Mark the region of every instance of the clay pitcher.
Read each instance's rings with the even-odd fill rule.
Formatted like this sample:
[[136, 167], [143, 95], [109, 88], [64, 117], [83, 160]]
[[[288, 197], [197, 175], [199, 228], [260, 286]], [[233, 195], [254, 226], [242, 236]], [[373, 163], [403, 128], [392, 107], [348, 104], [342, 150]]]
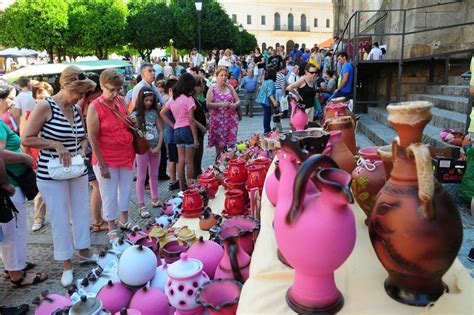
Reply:
[[[359, 158], [357, 162], [357, 166], [351, 174], [353, 179], [351, 185], [351, 189], [355, 199], [369, 219], [371, 212], [376, 200], [376, 196], [385, 183], [385, 171], [383, 163], [377, 153], [379, 147], [372, 146], [374, 147], [367, 147], [359, 150]], [[367, 218], [366, 225], [368, 222]]]
[[[349, 206], [353, 199], [350, 189], [351, 174], [334, 167], [336, 163], [330, 158], [323, 155], [313, 155], [302, 164], [293, 182], [293, 190], [289, 190], [285, 186], [285, 194], [280, 194], [275, 214], [274, 225], [276, 241], [281, 252], [295, 271], [294, 281], [287, 293], [287, 304], [296, 312], [300, 314], [319, 313], [336, 313], [342, 308], [344, 301], [343, 296], [336, 286], [333, 273], [341, 266], [351, 253], [355, 244], [356, 231], [354, 214]], [[317, 181], [322, 193], [315, 195], [306, 195], [306, 187], [313, 172], [324, 164], [334, 166], [317, 171]], [[285, 174], [282, 172], [282, 181], [292, 183], [285, 180]]]
[[421, 141], [423, 128], [431, 119], [431, 102], [407, 102], [388, 106], [388, 120], [400, 136], [394, 141], [392, 153], [395, 159], [390, 178], [379, 194], [369, 220], [369, 235], [376, 254], [388, 273], [388, 277], [384, 283], [387, 294], [401, 303], [418, 306], [423, 306], [437, 300], [447, 287], [442, 281], [442, 276], [450, 267], [457, 255], [462, 241], [462, 225], [456, 204], [433, 176], [429, 149]]
[[227, 279], [233, 279], [243, 284], [248, 279], [249, 275], [250, 256], [241, 248], [238, 239], [240, 237], [242, 230], [236, 226], [231, 226], [220, 230], [218, 237], [224, 244], [224, 255], [217, 268], [214, 277], [216, 279], [220, 278]]
[[334, 131], [338, 130], [341, 131], [342, 140], [354, 156], [357, 152], [355, 134], [355, 130], [356, 124], [354, 119], [350, 116], [341, 116], [339, 117], [334, 117], [329, 119], [325, 121], [324, 126], [325, 131]]
[[291, 115], [290, 120], [294, 130], [298, 131], [303, 130], [305, 129], [308, 119], [307, 115], [304, 109], [300, 108], [295, 100], [292, 98], [290, 102], [291, 106]]
[[333, 117], [347, 116], [351, 116], [355, 121], [355, 115], [348, 107], [348, 103], [345, 98], [346, 97], [341, 97], [339, 98], [334, 98], [325, 106], [324, 111], [323, 118], [323, 122]]
[[329, 142], [326, 146], [326, 149], [324, 150], [324, 154], [332, 158], [337, 164], [340, 168], [349, 173], [353, 171], [356, 166], [356, 164], [354, 156], [342, 140], [341, 131], [330, 131], [330, 137]]

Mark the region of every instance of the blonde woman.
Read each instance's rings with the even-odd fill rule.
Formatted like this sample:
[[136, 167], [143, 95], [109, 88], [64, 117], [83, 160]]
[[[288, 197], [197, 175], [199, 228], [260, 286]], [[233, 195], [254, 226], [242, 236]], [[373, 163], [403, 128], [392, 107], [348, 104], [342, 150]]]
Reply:
[[217, 156], [223, 151], [225, 147], [235, 145], [237, 138], [238, 127], [239, 119], [238, 112], [240, 105], [240, 100], [234, 89], [227, 83], [228, 71], [227, 67], [219, 66], [216, 71], [217, 83], [209, 88], [206, 99], [207, 99], [206, 103], [210, 113], [209, 118], [209, 134], [208, 143], [209, 147], [215, 146]]
[[231, 66], [232, 55], [230, 49], [226, 49], [223, 56], [222, 57], [219, 61], [218, 65], [219, 67], [222, 66], [227, 67], [227, 68]]
[[59, 81], [61, 89], [58, 93], [38, 103], [31, 114], [25, 131], [21, 138], [24, 146], [41, 149], [38, 162], [37, 185], [46, 205], [48, 217], [51, 224], [55, 259], [63, 262], [63, 271], [61, 282], [65, 287], [73, 284], [73, 268], [71, 260], [75, 250], [78, 250], [79, 263], [96, 262], [97, 256], [90, 253], [89, 247], [91, 243], [90, 239], [89, 224], [90, 219], [88, 203], [89, 199], [87, 171], [78, 177], [66, 180], [53, 180], [48, 171], [48, 162], [54, 158], [59, 158], [64, 167], [71, 165], [71, 158], [77, 154], [86, 157], [87, 140], [80, 107], [75, 104], [88, 92], [93, 90], [96, 85], [93, 81], [89, 80], [81, 69], [76, 66], [69, 66], [62, 73]]

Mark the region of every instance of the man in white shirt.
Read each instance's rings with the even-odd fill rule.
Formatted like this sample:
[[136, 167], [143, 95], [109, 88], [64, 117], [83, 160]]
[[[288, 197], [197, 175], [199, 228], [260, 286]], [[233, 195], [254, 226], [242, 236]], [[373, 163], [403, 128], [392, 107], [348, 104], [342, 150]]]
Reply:
[[129, 108], [131, 112], [132, 111], [136, 102], [138, 95], [140, 91], [144, 86], [148, 86], [154, 91], [158, 101], [162, 106], [163, 104], [162, 99], [158, 89], [153, 83], [155, 78], [155, 71], [152, 64], [148, 63], [143, 63], [140, 68], [140, 73], [142, 80], [133, 88], [132, 93], [132, 101], [133, 105], [129, 104]]
[[203, 56], [198, 52], [196, 48], [193, 48], [191, 55], [191, 60], [195, 67], [200, 68], [204, 60]]
[[164, 77], [166, 80], [169, 79], [170, 76], [173, 75], [173, 69], [171, 65], [168, 64], [170, 63], [166, 61], [163, 70]]
[[373, 46], [368, 56], [368, 60], [382, 60], [382, 58], [383, 54], [381, 49], [379, 47], [379, 43], [374, 41]]
[[299, 77], [298, 76], [299, 71], [299, 67], [298, 65], [294, 65], [292, 71], [288, 76], [287, 81], [288, 85], [289, 85], [297, 81]]
[[32, 111], [35, 106], [35, 101], [32, 95], [32, 86], [29, 78], [23, 76], [18, 79], [17, 83], [21, 90], [17, 96], [14, 101], [14, 106], [12, 109], [12, 114], [15, 120], [19, 124], [19, 128], [21, 128], [21, 123], [27, 113]]

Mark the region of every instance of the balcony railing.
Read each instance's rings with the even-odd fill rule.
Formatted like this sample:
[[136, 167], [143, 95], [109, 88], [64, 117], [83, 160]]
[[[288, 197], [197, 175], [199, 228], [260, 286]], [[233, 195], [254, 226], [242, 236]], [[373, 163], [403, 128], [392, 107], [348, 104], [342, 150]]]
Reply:
[[287, 25], [274, 25], [274, 31], [281, 31], [300, 32], [310, 32], [310, 28], [309, 26], [299, 25], [293, 25], [295, 26]]

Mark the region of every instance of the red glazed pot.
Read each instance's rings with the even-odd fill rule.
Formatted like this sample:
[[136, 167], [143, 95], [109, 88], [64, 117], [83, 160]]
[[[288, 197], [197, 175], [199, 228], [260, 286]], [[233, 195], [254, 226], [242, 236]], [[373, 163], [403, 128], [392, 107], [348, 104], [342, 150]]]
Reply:
[[247, 179], [247, 171], [245, 167], [246, 161], [243, 159], [234, 159], [229, 162], [229, 163], [227, 167], [229, 180], [233, 182], [245, 182]]
[[242, 191], [245, 201], [246, 205], [249, 201], [249, 199], [248, 192], [246, 186], [246, 182], [237, 183], [233, 182], [228, 179], [227, 178], [224, 182], [224, 186], [228, 191], [233, 190], [238, 190]]
[[182, 205], [182, 214], [184, 217], [191, 218], [199, 217], [200, 213], [203, 209], [204, 207], [204, 203], [201, 195], [200, 194], [198, 189], [189, 189], [184, 192], [184, 193]]
[[265, 166], [265, 169], [268, 170], [273, 160], [267, 157], [259, 156], [261, 157], [256, 158], [252, 163], [252, 165], [261, 165]]
[[216, 279], [205, 284], [196, 292], [196, 301], [207, 309], [210, 315], [231, 315], [236, 314], [239, 299], [241, 291], [242, 284], [232, 279]]
[[243, 194], [241, 190], [234, 189], [229, 191], [225, 192], [226, 197], [224, 205], [226, 211], [228, 215], [232, 216], [239, 215], [243, 215], [245, 211], [245, 200]]
[[267, 170], [266, 169], [265, 165], [261, 165], [255, 164], [247, 167], [248, 175], [246, 185], [247, 183], [247, 188], [249, 189], [257, 187], [262, 190], [264, 184]]
[[209, 198], [213, 199], [218, 191], [219, 183], [217, 179], [213, 173], [202, 173], [198, 178], [198, 182], [201, 187], [205, 189], [207, 194]]

